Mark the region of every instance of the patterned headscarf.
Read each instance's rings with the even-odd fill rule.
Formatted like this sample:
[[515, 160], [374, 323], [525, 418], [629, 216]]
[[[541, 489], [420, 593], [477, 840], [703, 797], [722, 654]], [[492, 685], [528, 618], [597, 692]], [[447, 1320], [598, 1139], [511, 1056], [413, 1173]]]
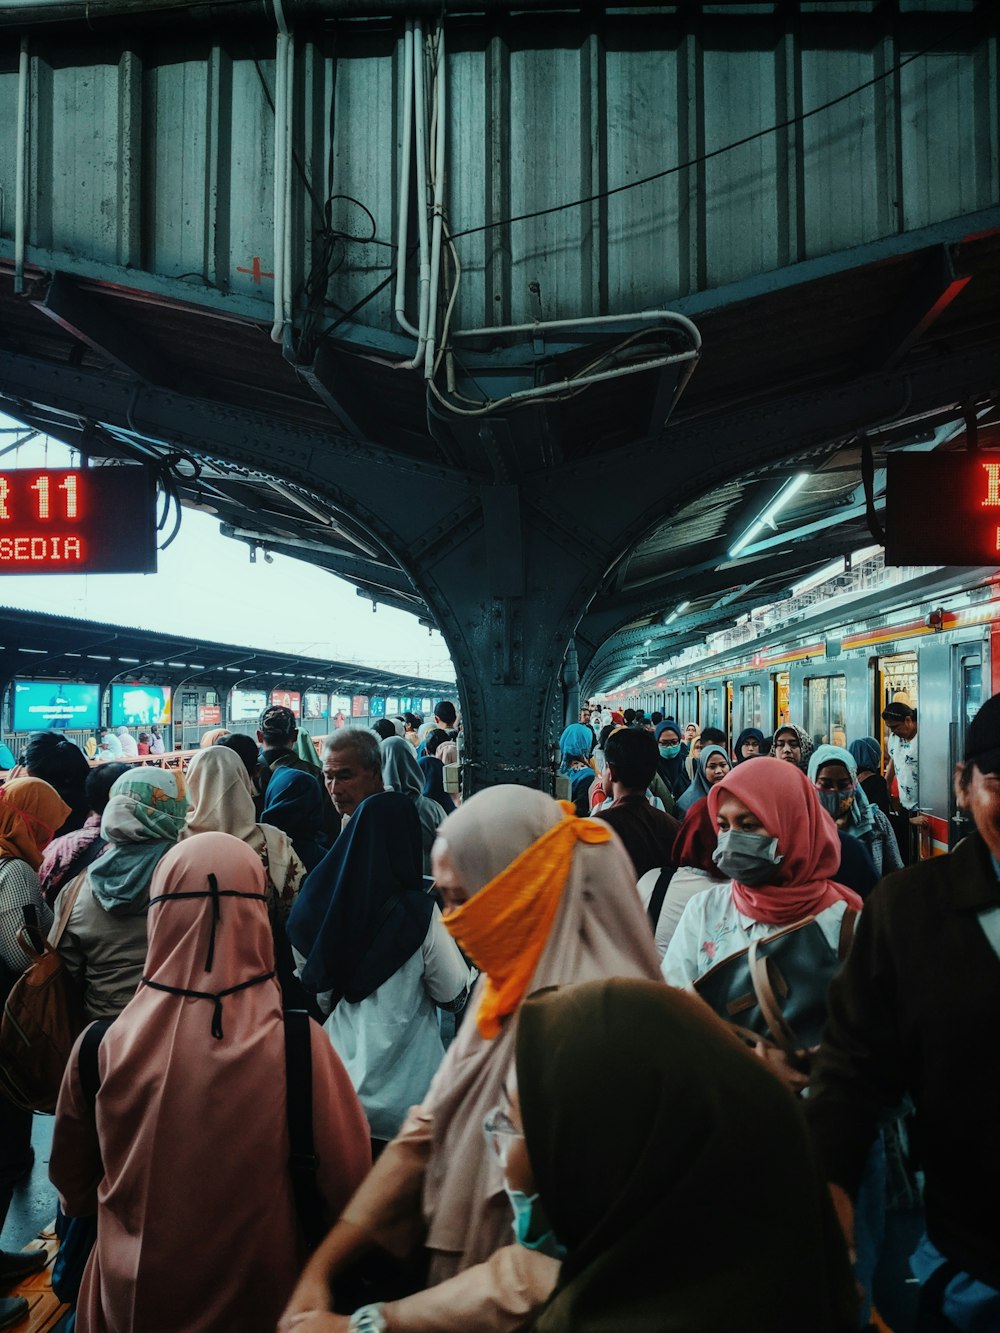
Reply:
[[771, 744], [771, 753], [775, 758], [780, 758], [777, 753], [777, 747], [778, 737], [785, 732], [792, 732], [798, 737], [800, 745], [800, 759], [797, 766], [804, 772], [807, 770], [809, 758], [814, 748], [812, 740], [803, 729], [794, 724], [786, 723], [778, 727], [774, 733]]
[[94, 897], [106, 910], [128, 907], [147, 891], [156, 865], [178, 838], [185, 821], [187, 802], [185, 779], [180, 770], [143, 767], [131, 769], [116, 780], [101, 821], [101, 835], [111, 846], [89, 867], [88, 877]]

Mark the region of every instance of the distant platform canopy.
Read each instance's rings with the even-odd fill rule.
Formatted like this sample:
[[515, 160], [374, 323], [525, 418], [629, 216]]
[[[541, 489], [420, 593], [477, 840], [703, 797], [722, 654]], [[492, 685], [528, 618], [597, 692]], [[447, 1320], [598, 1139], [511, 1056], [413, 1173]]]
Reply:
[[394, 673], [358, 664], [326, 660], [127, 627], [0, 607], [0, 689], [15, 679], [75, 681], [86, 680], [106, 686], [115, 681], [141, 682], [178, 688], [185, 684], [210, 685], [221, 691], [234, 689], [269, 691], [278, 689], [301, 693], [328, 691], [340, 695], [418, 700], [456, 698], [456, 682]]

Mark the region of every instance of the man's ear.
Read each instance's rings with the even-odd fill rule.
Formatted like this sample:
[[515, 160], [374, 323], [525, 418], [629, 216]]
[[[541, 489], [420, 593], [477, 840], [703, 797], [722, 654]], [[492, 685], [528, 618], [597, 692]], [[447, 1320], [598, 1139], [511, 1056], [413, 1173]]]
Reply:
[[966, 765], [960, 762], [955, 765], [953, 773], [953, 784], [956, 804], [959, 809], [969, 810], [969, 802], [967, 784], [965, 780]]
[[262, 745], [264, 740], [263, 733], [259, 730], [257, 730], [256, 735], [258, 743]]

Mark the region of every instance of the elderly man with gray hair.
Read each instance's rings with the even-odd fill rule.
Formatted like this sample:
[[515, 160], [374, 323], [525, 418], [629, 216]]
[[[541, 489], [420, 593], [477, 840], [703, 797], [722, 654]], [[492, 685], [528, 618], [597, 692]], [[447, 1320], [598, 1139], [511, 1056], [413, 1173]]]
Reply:
[[366, 797], [384, 790], [382, 772], [382, 757], [379, 738], [374, 732], [358, 727], [346, 727], [327, 737], [323, 757], [323, 780], [341, 822], [342, 829]]

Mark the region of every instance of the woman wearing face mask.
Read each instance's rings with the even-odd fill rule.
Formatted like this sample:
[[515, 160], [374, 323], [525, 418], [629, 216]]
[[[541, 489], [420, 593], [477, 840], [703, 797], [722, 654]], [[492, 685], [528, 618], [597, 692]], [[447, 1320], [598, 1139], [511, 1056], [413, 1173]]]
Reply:
[[730, 770], [730, 761], [723, 747], [715, 745], [704, 746], [695, 763], [693, 780], [677, 803], [678, 814], [682, 816], [698, 801], [707, 796], [712, 788], [720, 782]]
[[379, 1246], [400, 1259], [424, 1247], [429, 1264], [429, 1289], [379, 1307], [377, 1316], [392, 1333], [492, 1333], [530, 1326], [533, 1310], [544, 1302], [559, 1272], [554, 1259], [513, 1244], [512, 1215], [501, 1170], [483, 1140], [483, 1119], [502, 1099], [511, 1076], [520, 1004], [529, 992], [548, 986], [614, 975], [659, 979], [658, 959], [648, 921], [635, 890], [634, 870], [617, 836], [603, 821], [573, 818], [571, 807], [527, 787], [497, 786], [475, 794], [442, 825], [433, 855], [435, 882], [450, 910], [444, 924], [483, 973], [470, 999], [466, 1017], [422, 1104], [415, 1108], [308, 1265], [279, 1326], [283, 1333], [337, 1333], [381, 1326], [330, 1314], [330, 1283], [363, 1252]]
[[663, 960], [663, 973], [669, 983], [683, 988], [696, 980], [722, 959], [807, 916], [815, 915], [833, 951], [838, 951], [841, 920], [848, 905], [860, 910], [861, 896], [835, 880], [840, 860], [840, 844], [834, 823], [820, 805], [806, 776], [794, 765], [766, 757], [735, 768], [709, 793], [708, 806], [719, 831], [713, 861], [728, 878], [726, 882], [695, 897], [688, 903]]
[[654, 733], [659, 753], [657, 767], [657, 774], [676, 803], [689, 786], [689, 777], [685, 769], [685, 752], [681, 742], [680, 725], [670, 719], [657, 725]]
[[[559, 988], [526, 1000], [516, 1040], [517, 1095], [486, 1119], [487, 1138], [504, 1163], [521, 1243], [563, 1255], [558, 1286], [531, 1326], [533, 1333], [594, 1333], [610, 1329], [647, 1333], [681, 1329], [688, 1333], [731, 1333], [736, 1329], [788, 1333], [847, 1333], [858, 1328], [856, 1301], [846, 1255], [803, 1118], [783, 1089], [696, 999], [644, 981], [615, 979]], [[719, 1243], [719, 1199], [724, 1193], [727, 1219], [742, 1239], [737, 1247]]]
[[891, 825], [882, 811], [870, 803], [858, 780], [858, 772], [853, 756], [844, 748], [822, 744], [810, 757], [808, 774], [816, 789], [820, 802], [834, 820], [839, 830], [865, 847], [871, 857], [878, 879], [893, 870], [904, 868]]

